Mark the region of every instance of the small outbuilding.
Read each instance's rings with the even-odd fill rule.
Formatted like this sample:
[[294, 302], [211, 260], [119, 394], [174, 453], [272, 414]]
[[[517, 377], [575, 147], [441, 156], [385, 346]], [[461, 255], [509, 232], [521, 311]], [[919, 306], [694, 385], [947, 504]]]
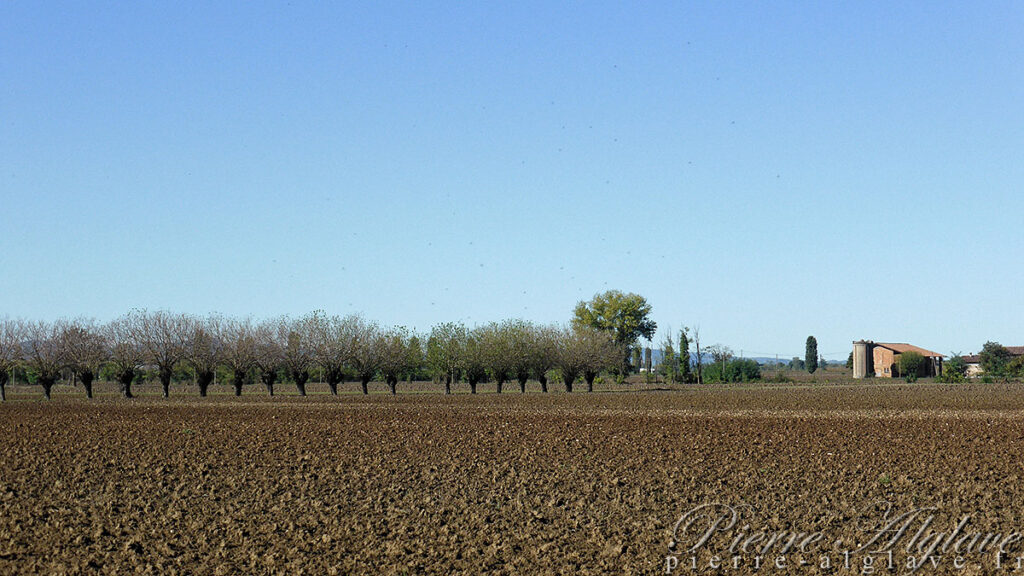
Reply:
[[916, 352], [926, 359], [924, 376], [940, 376], [942, 372], [943, 355], [920, 347], [905, 343], [885, 343], [866, 340], [853, 341], [853, 378], [863, 378], [871, 376], [882, 378], [890, 378], [901, 375], [900, 362], [902, 354], [909, 352]]
[[[966, 376], [971, 378], [981, 376], [984, 371], [981, 366], [981, 359], [980, 354], [970, 354], [962, 357], [967, 366]], [[1016, 358], [1024, 355], [1024, 346], [1007, 346], [1006, 349], [1012, 358]]]

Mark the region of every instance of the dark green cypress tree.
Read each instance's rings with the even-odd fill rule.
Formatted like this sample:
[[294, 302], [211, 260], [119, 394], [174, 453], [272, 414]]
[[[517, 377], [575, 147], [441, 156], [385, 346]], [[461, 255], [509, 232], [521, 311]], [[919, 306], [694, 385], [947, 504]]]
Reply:
[[817, 340], [812, 336], [808, 336], [806, 341], [805, 356], [805, 366], [808, 372], [812, 374], [817, 370], [818, 364]]

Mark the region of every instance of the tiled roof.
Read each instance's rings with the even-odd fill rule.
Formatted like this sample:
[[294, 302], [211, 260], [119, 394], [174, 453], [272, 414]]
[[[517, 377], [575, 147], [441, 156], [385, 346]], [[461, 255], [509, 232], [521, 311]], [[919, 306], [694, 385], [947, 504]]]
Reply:
[[875, 344], [901, 354], [910, 351], [916, 352], [926, 357], [942, 357], [945, 355], [905, 343], [882, 343], [880, 342]]

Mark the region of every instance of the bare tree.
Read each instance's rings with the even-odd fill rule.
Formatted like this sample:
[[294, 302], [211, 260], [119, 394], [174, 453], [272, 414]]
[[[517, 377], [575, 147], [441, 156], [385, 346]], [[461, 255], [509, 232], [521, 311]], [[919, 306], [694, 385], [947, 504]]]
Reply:
[[377, 340], [378, 346], [379, 368], [392, 395], [396, 395], [396, 386], [400, 377], [409, 367], [411, 358], [410, 349], [410, 333], [405, 327], [393, 327], [383, 332]]
[[337, 395], [337, 385], [345, 380], [346, 368], [354, 353], [361, 318], [353, 315], [345, 317], [333, 316], [329, 317], [318, 311], [304, 319], [310, 338], [315, 361], [323, 370], [324, 377], [332, 395]]
[[509, 338], [509, 359], [511, 367], [511, 375], [518, 382], [521, 393], [525, 393], [527, 383], [531, 375], [531, 356], [533, 341], [533, 333], [536, 328], [528, 322], [520, 320], [506, 321]]
[[480, 328], [478, 332], [484, 360], [491, 377], [496, 382], [496, 390], [498, 394], [502, 393], [504, 383], [512, 377], [516, 366], [513, 354], [513, 327], [510, 321], [502, 323], [491, 323]]
[[243, 386], [249, 382], [251, 372], [257, 364], [258, 346], [254, 328], [251, 319], [238, 319], [230, 318], [224, 320], [220, 323], [219, 340], [222, 346], [222, 356], [224, 364], [232, 370], [232, 382], [235, 396], [241, 396]]
[[284, 365], [290, 377], [294, 380], [297, 390], [301, 396], [306, 396], [305, 386], [309, 378], [309, 369], [313, 359], [313, 351], [308, 331], [304, 321], [293, 321], [287, 318], [282, 318], [278, 323], [279, 336], [284, 344]]
[[556, 366], [559, 370], [567, 393], [572, 393], [575, 382], [581, 375], [586, 364], [586, 357], [583, 349], [579, 344], [575, 330], [563, 328], [557, 334], [557, 347]]
[[61, 343], [66, 363], [82, 383], [87, 398], [93, 398], [93, 383], [108, 355], [108, 345], [100, 329], [93, 320], [86, 320], [82, 319], [61, 323]]
[[45, 398], [50, 400], [52, 387], [60, 376], [60, 372], [65, 363], [63, 351], [61, 344], [61, 328], [59, 324], [42, 321], [26, 322], [25, 329], [25, 341], [22, 346], [22, 358], [26, 365], [35, 372], [37, 383], [42, 387]]
[[278, 371], [284, 364], [284, 352], [286, 341], [279, 330], [280, 320], [270, 320], [259, 323], [254, 329], [255, 349], [255, 364], [260, 374], [260, 379], [266, 388], [270, 396], [274, 396], [274, 388], [278, 375]]
[[375, 323], [367, 321], [358, 317], [353, 327], [355, 336], [353, 340], [351, 356], [351, 364], [361, 385], [361, 390], [364, 395], [368, 394], [368, 384], [374, 377], [380, 368], [382, 346], [380, 341], [382, 334], [379, 326]]
[[460, 360], [467, 336], [466, 329], [464, 325], [449, 322], [434, 326], [428, 339], [426, 359], [428, 368], [435, 379], [444, 382], [445, 394], [451, 394], [451, 385], [459, 380], [461, 373]]
[[20, 321], [4, 318], [0, 322], [0, 402], [7, 400], [5, 387], [10, 377], [10, 373], [19, 361], [22, 355], [22, 343], [24, 339], [24, 324]]
[[461, 368], [473, 395], [477, 393], [477, 384], [487, 380], [487, 359], [486, 348], [484, 344], [483, 328], [473, 328], [467, 336], [461, 359]]
[[621, 345], [616, 344], [611, 335], [604, 331], [577, 324], [575, 328], [560, 330], [558, 338], [557, 366], [561, 371], [567, 392], [572, 392], [574, 382], [581, 377], [587, 382], [588, 393], [593, 391], [593, 382], [601, 371], [619, 366], [624, 353]]
[[221, 326], [224, 320], [215, 314], [204, 319], [200, 318], [189, 318], [188, 336], [185, 351], [185, 357], [195, 372], [196, 383], [201, 397], [207, 396], [208, 388], [215, 378], [216, 374], [216, 369], [223, 357], [223, 344], [220, 340]]
[[164, 399], [169, 397], [169, 390], [175, 367], [183, 359], [188, 338], [189, 319], [184, 315], [161, 311], [149, 313], [143, 311], [135, 313], [137, 320], [136, 326], [140, 332], [139, 339], [145, 351], [146, 362], [156, 365]]
[[556, 367], [559, 355], [558, 341], [561, 331], [553, 326], [536, 326], [531, 332], [529, 348], [529, 369], [533, 376], [540, 384], [543, 393], [548, 393], [548, 383], [547, 372]]
[[123, 398], [133, 398], [131, 386], [137, 372], [145, 362], [145, 350], [139, 338], [141, 332], [137, 325], [137, 317], [129, 314], [104, 325], [102, 332], [108, 348], [108, 357], [114, 370]]
[[602, 371], [615, 369], [621, 366], [622, 359], [625, 355], [624, 346], [617, 343], [606, 331], [590, 330], [577, 330], [576, 339], [584, 358], [583, 371], [583, 377], [587, 385], [587, 392], [593, 392], [593, 384], [596, 378]]

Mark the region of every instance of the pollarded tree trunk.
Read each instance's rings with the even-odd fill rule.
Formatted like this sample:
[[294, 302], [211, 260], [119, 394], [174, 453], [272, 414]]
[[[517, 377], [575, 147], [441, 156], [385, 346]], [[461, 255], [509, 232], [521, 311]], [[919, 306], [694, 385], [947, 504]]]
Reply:
[[92, 372], [87, 370], [82, 372], [79, 376], [88, 399], [93, 399], [93, 383], [95, 376]]
[[56, 378], [52, 376], [47, 375], [45, 376], [39, 376], [37, 381], [43, 389], [44, 396], [47, 400], [51, 400], [51, 391], [54, 384], [55, 384]]
[[592, 394], [593, 390], [593, 383], [596, 378], [597, 374], [592, 372], [587, 371], [589, 372], [585, 372], [584, 376], [587, 386], [587, 392]]
[[246, 371], [240, 371], [236, 370], [233, 372], [233, 376], [232, 383], [233, 383], [235, 396], [242, 396], [242, 390], [248, 375]]
[[330, 368], [325, 371], [324, 377], [329, 387], [332, 397], [337, 395], [338, 384], [344, 380], [344, 374], [340, 368], [334, 367], [336, 368]]
[[208, 393], [208, 388], [214, 379], [214, 371], [204, 371], [196, 373], [196, 380], [199, 391], [199, 395], [202, 397], [206, 397]]
[[476, 394], [477, 392], [477, 383], [476, 379], [469, 379], [469, 383], [471, 390], [471, 394]]
[[362, 394], [368, 395], [368, 384], [371, 379], [371, 376], [361, 375], [360, 379]]
[[521, 375], [517, 377], [517, 379], [521, 393], [525, 393], [526, 389], [526, 385], [528, 381], [528, 376]]
[[292, 375], [296, 385], [299, 395], [305, 397], [306, 395], [306, 389], [305, 385], [309, 378], [309, 374], [308, 371], [303, 371], [299, 372], [293, 372]]
[[548, 378], [544, 375], [538, 376], [538, 381], [541, 385], [542, 393], [548, 393]]
[[390, 390], [391, 395], [396, 395], [397, 378], [393, 377], [388, 377], [386, 380]]
[[568, 371], [570, 372], [563, 371], [563, 377], [565, 385], [566, 392], [569, 393], [573, 392], [573, 386], [577, 376], [575, 372]]
[[451, 392], [451, 387], [452, 379], [450, 375], [446, 375], [444, 378], [445, 394], [450, 396]]
[[276, 372], [272, 371], [261, 372], [260, 378], [266, 388], [270, 397], [274, 395], [274, 386], [277, 376]]
[[135, 375], [134, 369], [121, 370], [116, 374], [116, 378], [119, 383], [121, 392], [124, 398], [134, 398], [131, 389], [131, 385]]
[[162, 389], [162, 398], [169, 398], [169, 388], [173, 372], [170, 367], [161, 367], [158, 374]]
[[0, 374], [0, 402], [6, 402], [6, 395], [5, 388], [8, 378], [8, 377], [5, 371], [4, 373]]
[[498, 394], [501, 394], [502, 392], [504, 380], [499, 379], [497, 380], [496, 381], [496, 390]]

